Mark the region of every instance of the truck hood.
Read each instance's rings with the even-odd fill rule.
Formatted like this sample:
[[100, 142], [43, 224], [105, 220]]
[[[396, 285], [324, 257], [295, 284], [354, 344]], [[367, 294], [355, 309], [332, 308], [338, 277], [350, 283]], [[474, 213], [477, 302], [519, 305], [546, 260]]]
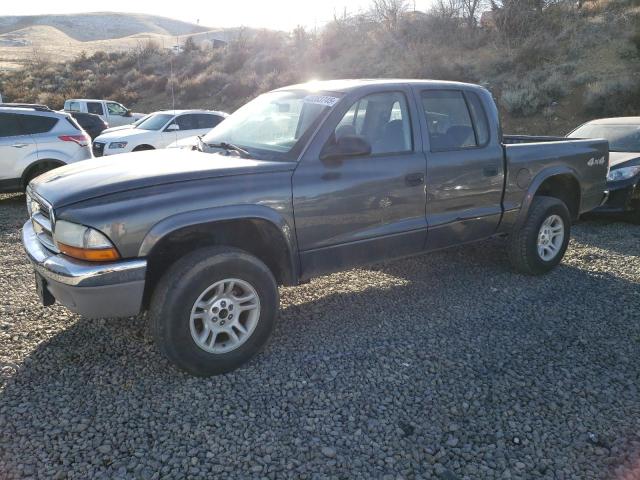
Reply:
[[634, 160], [640, 160], [640, 153], [628, 152], [610, 152], [609, 157], [609, 163], [610, 167], [620, 168], [624, 167], [627, 162], [631, 162]]
[[296, 162], [279, 162], [245, 159], [230, 155], [175, 149], [136, 152], [78, 162], [52, 170], [38, 177], [30, 184], [32, 189], [54, 207], [59, 207], [101, 196], [158, 185], [210, 178], [294, 170]]

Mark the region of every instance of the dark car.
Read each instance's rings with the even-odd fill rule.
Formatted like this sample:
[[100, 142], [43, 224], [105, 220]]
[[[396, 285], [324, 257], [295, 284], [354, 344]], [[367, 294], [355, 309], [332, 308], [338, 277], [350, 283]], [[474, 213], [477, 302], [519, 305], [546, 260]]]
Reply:
[[560, 263], [568, 245], [572, 220], [601, 204], [605, 188], [609, 146], [605, 140], [502, 136], [497, 109], [489, 90], [464, 83], [408, 80], [344, 80], [295, 85], [266, 93], [236, 111], [198, 141], [198, 151], [163, 149], [119, 155], [118, 159], [101, 158], [57, 170], [34, 179], [28, 190], [29, 221], [23, 227], [23, 244], [36, 270], [37, 289], [45, 306], [56, 301], [88, 317], [127, 317], [147, 309], [158, 348], [175, 364], [195, 375], [210, 375], [235, 369], [261, 350], [273, 330], [279, 308], [278, 285], [296, 285], [317, 276], [375, 262], [427, 252], [498, 236], [508, 236], [508, 255], [515, 269], [526, 274], [544, 274]]
[[78, 112], [66, 112], [75, 118], [78, 123], [90, 136], [92, 140], [102, 133], [108, 126], [98, 115], [88, 113]]
[[636, 223], [640, 223], [640, 117], [620, 117], [616, 118], [598, 119], [585, 123], [568, 134], [568, 138], [603, 138], [608, 140], [610, 145], [608, 183], [609, 197], [606, 203], [593, 212], [600, 213], [623, 214]]

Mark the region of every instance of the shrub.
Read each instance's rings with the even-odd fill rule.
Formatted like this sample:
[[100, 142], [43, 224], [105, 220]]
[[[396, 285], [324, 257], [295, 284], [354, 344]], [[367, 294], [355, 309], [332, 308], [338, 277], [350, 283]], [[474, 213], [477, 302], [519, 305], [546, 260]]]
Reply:
[[510, 89], [505, 89], [502, 94], [501, 99], [504, 106], [508, 112], [518, 116], [529, 116], [536, 113], [544, 103], [541, 99], [538, 89], [532, 84], [521, 84], [520, 86]]
[[567, 93], [566, 80], [557, 71], [547, 75], [542, 71], [540, 75], [534, 76], [530, 79], [515, 86], [504, 88], [501, 99], [503, 104], [507, 111], [517, 116], [530, 116], [537, 113], [544, 107], [564, 97]]
[[584, 95], [584, 104], [586, 111], [597, 116], [623, 115], [637, 113], [637, 110], [640, 106], [640, 88], [634, 80], [616, 78], [616, 79], [597, 81], [588, 85]]

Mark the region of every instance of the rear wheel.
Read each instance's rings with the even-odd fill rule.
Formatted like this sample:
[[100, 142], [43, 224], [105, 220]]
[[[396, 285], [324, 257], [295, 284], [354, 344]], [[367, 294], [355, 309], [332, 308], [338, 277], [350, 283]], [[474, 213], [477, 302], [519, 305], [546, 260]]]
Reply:
[[548, 272], [560, 263], [566, 251], [569, 242], [571, 221], [567, 206], [561, 200], [550, 197], [540, 196], [534, 198], [527, 217], [521, 227], [512, 233], [509, 242], [508, 252], [511, 263], [516, 270], [522, 273], [533, 275], [538, 275]]
[[171, 362], [191, 374], [199, 376], [207, 376], [229, 372], [250, 360], [266, 343], [273, 329], [279, 306], [278, 290], [274, 277], [266, 265], [255, 257], [241, 250], [229, 248], [213, 247], [198, 250], [177, 261], [163, 276], [153, 294], [150, 311], [151, 325], [155, 341], [162, 352]]

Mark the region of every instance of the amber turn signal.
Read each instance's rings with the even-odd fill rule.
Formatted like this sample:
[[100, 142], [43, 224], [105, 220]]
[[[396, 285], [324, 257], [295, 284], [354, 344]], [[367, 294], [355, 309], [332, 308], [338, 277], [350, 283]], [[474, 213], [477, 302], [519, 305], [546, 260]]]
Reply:
[[87, 249], [75, 247], [61, 243], [58, 243], [58, 247], [61, 252], [62, 253], [71, 257], [82, 260], [98, 262], [103, 261], [110, 261], [119, 259], [120, 255], [115, 248]]

